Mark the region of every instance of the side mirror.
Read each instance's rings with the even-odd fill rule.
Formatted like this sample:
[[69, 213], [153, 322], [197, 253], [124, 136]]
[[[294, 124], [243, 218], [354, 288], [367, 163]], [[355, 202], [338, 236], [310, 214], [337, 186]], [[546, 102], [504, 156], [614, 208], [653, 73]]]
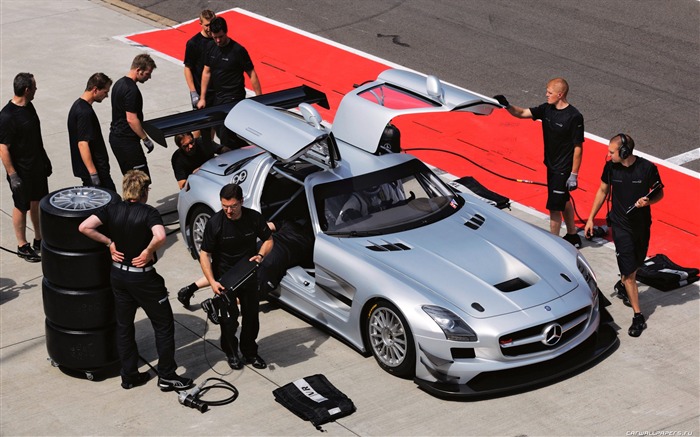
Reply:
[[314, 107], [307, 103], [300, 103], [299, 106], [299, 110], [305, 121], [309, 124], [313, 126], [318, 129], [322, 129], [321, 124], [322, 118], [318, 111]]
[[431, 76], [427, 76], [426, 82], [426, 86], [427, 94], [431, 97], [437, 100], [442, 103], [444, 103], [444, 90], [440, 81], [439, 78], [433, 75], [429, 75]]

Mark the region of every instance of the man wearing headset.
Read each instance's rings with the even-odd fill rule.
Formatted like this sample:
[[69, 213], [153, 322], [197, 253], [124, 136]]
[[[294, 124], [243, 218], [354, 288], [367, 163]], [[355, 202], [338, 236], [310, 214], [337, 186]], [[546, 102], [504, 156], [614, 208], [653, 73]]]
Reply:
[[606, 163], [601, 176], [601, 182], [585, 227], [585, 236], [593, 236], [594, 218], [612, 189], [612, 208], [609, 213], [609, 219], [612, 228], [618, 266], [620, 271], [621, 279], [615, 286], [619, 298], [634, 310], [633, 320], [627, 334], [637, 338], [647, 326], [639, 305], [638, 288], [636, 281], [636, 271], [645, 261], [650, 239], [651, 215], [650, 206], [663, 198], [662, 184], [657, 167], [646, 159], [633, 155], [635, 142], [630, 136], [622, 133], [614, 136], [609, 142], [608, 151], [609, 159]]

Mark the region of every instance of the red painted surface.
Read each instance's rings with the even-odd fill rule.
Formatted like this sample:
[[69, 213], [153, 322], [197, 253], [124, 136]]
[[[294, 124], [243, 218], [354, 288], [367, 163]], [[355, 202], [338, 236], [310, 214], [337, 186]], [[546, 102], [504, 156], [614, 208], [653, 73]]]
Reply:
[[[489, 117], [481, 117], [470, 114], [444, 114], [405, 117], [395, 122], [401, 130], [403, 148], [424, 147], [449, 150], [464, 155], [473, 162], [437, 151], [417, 151], [412, 153], [429, 163], [457, 176], [473, 176], [487, 187], [516, 201], [545, 213], [546, 190], [543, 186], [511, 181], [493, 174], [479, 167], [484, 167], [498, 174], [514, 179], [545, 182], [541, 125], [537, 122], [515, 119], [501, 109]], [[235, 11], [223, 13], [229, 26], [229, 35], [249, 50], [265, 93], [303, 84], [320, 89], [328, 95], [331, 111], [318, 108], [325, 119], [331, 121], [342, 96], [356, 84], [373, 79], [389, 66], [366, 57]], [[679, 264], [690, 267], [700, 267], [700, 203], [698, 199], [700, 180], [659, 164], [660, 175], [666, 187], [664, 200], [653, 206], [652, 239], [648, 255], [663, 253]], [[586, 138], [582, 165], [579, 175], [579, 189], [572, 193], [579, 216], [586, 220], [598, 185], [608, 146]], [[197, 21], [175, 28], [132, 35], [127, 38], [177, 59], [183, 59], [186, 40], [201, 29]], [[605, 205], [596, 218], [596, 224], [604, 224]], [[583, 227], [583, 223], [577, 219], [577, 226]]]

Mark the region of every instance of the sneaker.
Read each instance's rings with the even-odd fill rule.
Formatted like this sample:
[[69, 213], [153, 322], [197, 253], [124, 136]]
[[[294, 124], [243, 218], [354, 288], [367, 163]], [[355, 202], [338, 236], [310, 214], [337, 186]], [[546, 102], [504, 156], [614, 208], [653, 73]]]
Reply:
[[173, 374], [158, 378], [158, 385], [161, 390], [165, 392], [172, 391], [184, 391], [189, 389], [194, 386], [193, 380], [190, 378], [186, 378], [173, 373]]
[[32, 247], [36, 253], [37, 252], [39, 255], [41, 251], [41, 242], [42, 240], [33, 239], [33, 242]]
[[632, 324], [628, 330], [628, 334], [633, 337], [638, 337], [643, 333], [641, 332], [647, 328], [643, 314], [638, 313], [633, 316]]
[[237, 355], [231, 355], [227, 356], [227, 358], [228, 366], [235, 370], [239, 370], [243, 368], [244, 364], [243, 363]]
[[260, 369], [264, 369], [268, 366], [267, 365], [263, 359], [258, 355], [257, 355], [253, 357], [245, 357], [244, 359], [246, 363], [251, 365], [255, 368]]
[[138, 373], [133, 376], [122, 376], [122, 380], [121, 385], [123, 389], [129, 389], [143, 385], [147, 383], [150, 379], [150, 375], [147, 371], [143, 373]]
[[191, 289], [189, 285], [182, 288], [178, 291], [177, 297], [178, 301], [182, 304], [184, 308], [189, 309], [190, 305], [190, 301], [195, 291]]
[[581, 248], [582, 246], [582, 242], [580, 236], [576, 233], [574, 234], [567, 234], [563, 236], [564, 240], [565, 240], [577, 248]]
[[41, 261], [41, 258], [31, 246], [28, 242], [22, 246], [17, 248], [17, 255], [21, 258], [33, 263]]
[[631, 303], [630, 303], [628, 295], [624, 286], [621, 281], [619, 281], [615, 284], [614, 288], [615, 292], [615, 296], [622, 300], [622, 301], [625, 306], [631, 307]]

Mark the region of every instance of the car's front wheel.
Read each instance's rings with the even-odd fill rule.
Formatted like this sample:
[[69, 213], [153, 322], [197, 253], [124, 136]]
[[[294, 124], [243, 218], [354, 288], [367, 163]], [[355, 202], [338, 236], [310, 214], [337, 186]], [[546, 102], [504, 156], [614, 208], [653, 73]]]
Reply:
[[415, 362], [416, 354], [414, 340], [409, 326], [401, 312], [391, 302], [381, 301], [374, 304], [369, 311], [366, 321], [366, 329], [369, 346], [376, 360], [382, 369], [398, 377], [407, 378], [413, 377], [415, 372]]
[[202, 205], [198, 205], [193, 210], [187, 225], [189, 230], [188, 234], [189, 242], [189, 247], [193, 249], [194, 253], [199, 254], [201, 247], [205, 226], [214, 213], [208, 206]]

